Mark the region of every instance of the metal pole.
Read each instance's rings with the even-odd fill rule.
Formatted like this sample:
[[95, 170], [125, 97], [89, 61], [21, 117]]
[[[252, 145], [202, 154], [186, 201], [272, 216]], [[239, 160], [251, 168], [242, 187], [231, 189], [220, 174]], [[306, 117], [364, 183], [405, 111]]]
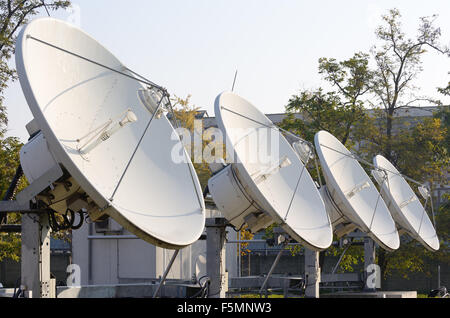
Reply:
[[241, 257], [241, 232], [239, 229], [238, 234], [239, 240], [238, 238], [239, 246], [238, 264], [238, 277], [241, 277], [241, 268], [242, 264]]
[[234, 92], [235, 85], [238, 73], [238, 70], [236, 70], [236, 71], [232, 87], [232, 92]]
[[157, 288], [153, 296], [153, 298], [156, 298], [159, 292], [162, 285], [164, 285], [164, 283], [169, 272], [180, 250], [175, 250], [175, 251], [169, 263]]
[[260, 293], [260, 297], [262, 297], [262, 293], [266, 286], [266, 285], [274, 270], [277, 265], [278, 264], [284, 250], [284, 245], [281, 250], [279, 252], [273, 264], [263, 283], [259, 292]]
[[21, 289], [24, 290], [28, 297], [37, 298], [55, 298], [55, 290], [53, 290], [50, 275], [50, 236], [51, 230], [49, 224], [47, 215], [41, 214], [31, 214], [25, 214], [22, 218], [22, 227], [21, 268]]
[[441, 281], [440, 276], [440, 265], [438, 265], [438, 288], [439, 290], [441, 286], [441, 282], [440, 284]]
[[209, 298], [225, 298], [227, 289], [228, 277], [226, 271], [225, 261], [226, 255], [225, 247], [226, 235], [226, 227], [228, 223], [225, 218], [207, 218], [205, 225], [207, 233], [206, 251], [207, 265], [206, 263], [207, 275], [210, 280], [208, 295]]
[[344, 249], [344, 250], [341, 255], [338, 261], [332, 271], [332, 274], [336, 274], [335, 273], [341, 261], [349, 247], [350, 247], [351, 243]]

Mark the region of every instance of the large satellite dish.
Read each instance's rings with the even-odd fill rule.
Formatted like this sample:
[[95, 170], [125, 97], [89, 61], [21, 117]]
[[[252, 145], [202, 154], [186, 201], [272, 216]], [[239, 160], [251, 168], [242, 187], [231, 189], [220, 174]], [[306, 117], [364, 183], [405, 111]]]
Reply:
[[376, 181], [379, 183], [382, 196], [388, 205], [393, 217], [400, 229], [405, 231], [413, 238], [422, 243], [425, 247], [431, 251], [435, 251], [439, 250], [440, 243], [434, 227], [423, 206], [417, 196], [401, 174], [385, 157], [378, 155], [373, 160], [375, 167], [384, 172], [384, 176], [374, 173]]
[[326, 182], [326, 196], [334, 208], [332, 210], [332, 220], [335, 227], [345, 222], [350, 222], [357, 226], [360, 230], [366, 233], [372, 238], [381, 246], [390, 251], [398, 249], [400, 243], [399, 236], [396, 226], [384, 201], [370, 178], [349, 150], [336, 138], [331, 134], [325, 131], [319, 131], [315, 137], [315, 142], [316, 148], [321, 164]]
[[[68, 208], [85, 207], [91, 215], [104, 215], [112, 217], [125, 228], [148, 242], [163, 247], [177, 249], [195, 242], [201, 235], [205, 223], [204, 205], [199, 182], [191, 162], [171, 124], [164, 114], [157, 110], [163, 95], [157, 89], [142, 85], [126, 67], [104, 47], [81, 30], [65, 22], [50, 18], [41, 18], [33, 21], [24, 28], [17, 39], [16, 56], [17, 69], [23, 91], [34, 118], [30, 125], [37, 134], [22, 150], [21, 162], [29, 182], [38, 182], [53, 165], [62, 167], [63, 174], [42, 193], [36, 193], [39, 199], [58, 212]], [[183, 149], [184, 163], [175, 163], [171, 156], [173, 148]]]
[[[254, 232], [264, 228], [274, 223], [278, 224], [295, 240], [314, 250], [324, 250], [331, 245], [333, 236], [331, 224], [322, 199], [315, 184], [307, 170], [294, 150], [275, 125], [263, 114], [247, 101], [235, 94], [227, 92], [218, 96], [215, 102], [215, 110], [218, 126], [226, 137], [228, 156], [234, 162], [215, 174], [208, 182], [209, 190], [216, 204], [231, 224], [238, 228], [245, 224]], [[270, 154], [269, 160], [265, 154]]]

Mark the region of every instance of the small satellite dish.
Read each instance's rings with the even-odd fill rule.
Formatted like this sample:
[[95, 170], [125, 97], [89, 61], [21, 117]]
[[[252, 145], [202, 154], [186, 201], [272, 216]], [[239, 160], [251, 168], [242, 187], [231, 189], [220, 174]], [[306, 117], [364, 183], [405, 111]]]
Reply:
[[279, 224], [289, 236], [310, 248], [316, 250], [324, 250], [331, 245], [333, 236], [331, 224], [322, 199], [314, 182], [297, 154], [275, 125], [263, 114], [247, 101], [235, 94], [227, 92], [218, 96], [215, 102], [215, 112], [219, 127], [226, 137], [227, 143], [227, 151], [229, 159], [233, 158], [233, 162], [214, 175], [209, 181], [208, 186], [215, 203], [231, 224], [238, 228], [246, 223], [253, 233], [275, 223]]
[[375, 186], [365, 171], [347, 148], [336, 138], [331, 134], [325, 131], [319, 131], [315, 137], [315, 144], [326, 182], [326, 191], [322, 191], [324, 198], [328, 203], [331, 213], [331, 219], [335, 228], [339, 225], [351, 222], [364, 232], [374, 239], [381, 246], [390, 251], [398, 249], [400, 244], [399, 235], [394, 222], [386, 205]]
[[[373, 159], [374, 165], [384, 174], [380, 177], [376, 178], [377, 183], [380, 185], [381, 193], [389, 208], [393, 217], [400, 229], [405, 231], [413, 238], [422, 243], [425, 247], [431, 251], [438, 251], [440, 244], [435, 229], [423, 206], [411, 187], [400, 173], [385, 157], [378, 155]], [[429, 195], [429, 191], [424, 187], [419, 187], [419, 191], [426, 199]]]
[[[36, 197], [56, 211], [85, 208], [94, 220], [110, 216], [126, 229], [148, 242], [163, 247], [177, 249], [195, 242], [203, 232], [205, 220], [205, 208], [200, 184], [192, 164], [182, 144], [166, 116], [158, 110], [158, 105], [166, 95], [138, 82], [134, 74], [106, 49], [84, 32], [65, 22], [50, 18], [35, 19], [22, 30], [17, 40], [16, 53], [17, 70], [23, 91], [34, 118], [33, 124], [35, 137], [22, 149], [21, 163], [29, 181], [41, 186], [29, 199]], [[184, 163], [176, 163], [171, 157], [173, 149], [183, 149]]]

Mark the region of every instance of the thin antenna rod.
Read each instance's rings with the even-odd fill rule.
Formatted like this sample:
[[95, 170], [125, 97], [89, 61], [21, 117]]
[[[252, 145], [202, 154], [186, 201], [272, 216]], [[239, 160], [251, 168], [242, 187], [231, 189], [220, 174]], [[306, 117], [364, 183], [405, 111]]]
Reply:
[[158, 286], [153, 295], [153, 298], [156, 298], [161, 288], [164, 284], [168, 274], [171, 269], [174, 262], [180, 250], [178, 248], [174, 253], [164, 273]]
[[234, 92], [235, 85], [238, 73], [238, 70], [236, 70], [233, 83], [232, 88], [232, 92]]
[[41, 40], [30, 35], [27, 35], [27, 38], [29, 38], [33, 40], [41, 43], [48, 46], [61, 51], [88, 62], [111, 71], [119, 74], [125, 77], [127, 77], [138, 82], [145, 84], [153, 88], [155, 88], [159, 90], [163, 93], [167, 95], [168, 94], [166, 90], [160, 86], [152, 82], [147, 81], [125, 73], [108, 66], [105, 65], [80, 55], [73, 52], [57, 46], [45, 41]]
[[47, 7], [47, 5], [46, 5], [44, 0], [41, 0], [42, 3], [46, 11], [48, 16], [51, 17], [51, 16]]

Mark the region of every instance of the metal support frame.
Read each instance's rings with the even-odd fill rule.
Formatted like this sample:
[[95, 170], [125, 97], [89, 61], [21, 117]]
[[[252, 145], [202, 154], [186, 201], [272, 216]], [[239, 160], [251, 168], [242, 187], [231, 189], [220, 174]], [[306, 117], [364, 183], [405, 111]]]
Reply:
[[14, 212], [23, 214], [22, 220], [22, 224], [14, 224], [0, 225], [0, 232], [13, 233], [21, 233], [21, 279], [20, 294], [30, 298], [52, 298], [56, 297], [56, 284], [55, 280], [50, 278], [50, 237], [51, 231], [47, 214], [48, 210], [44, 209], [32, 209], [30, 202], [24, 203], [16, 201], [0, 201], [0, 212], [10, 213]]
[[21, 231], [21, 225], [19, 224], [6, 224], [4, 225], [0, 225], [0, 233], [20, 233]]
[[54, 165], [51, 169], [46, 172], [41, 176], [35, 180], [26, 188], [17, 194], [17, 202], [22, 205], [25, 205], [45, 189], [50, 186], [56, 181], [63, 176], [63, 171], [59, 165]]
[[47, 215], [43, 214], [38, 214], [30, 213], [23, 216], [22, 221], [22, 239], [21, 262], [21, 288], [29, 297], [38, 298], [52, 298], [56, 297], [56, 288], [55, 281], [50, 278], [50, 235], [51, 231]]
[[205, 225], [207, 234], [207, 240], [206, 255], [207, 261], [206, 263], [207, 275], [210, 279], [209, 293], [208, 298], [225, 298], [226, 288], [228, 284], [228, 278], [225, 269], [225, 262], [226, 252], [225, 248], [226, 234], [226, 227], [228, 223], [225, 218], [208, 218]]
[[[284, 245], [283, 247], [278, 253], [265, 279], [259, 291], [260, 297], [262, 297], [262, 294], [265, 289], [266, 286], [268, 281], [273, 273], [273, 272], [280, 260], [283, 252], [284, 250]], [[267, 296], [267, 289], [266, 291], [266, 298]]]
[[37, 298], [52, 298], [56, 297], [56, 284], [55, 280], [50, 278], [50, 236], [51, 230], [48, 215], [49, 210], [45, 209], [35, 209], [32, 207], [31, 200], [44, 189], [50, 186], [63, 175], [63, 171], [59, 165], [55, 165], [16, 196], [17, 201], [0, 201], [0, 212], [9, 213], [15, 212], [24, 214], [21, 225], [0, 225], [0, 231], [21, 233], [21, 279], [20, 294], [30, 297]]
[[153, 298], [156, 298], [161, 288], [164, 284], [168, 274], [172, 267], [175, 260], [178, 255], [180, 250], [178, 249], [177, 251], [176, 249], [164, 273], [158, 286], [153, 295]]

